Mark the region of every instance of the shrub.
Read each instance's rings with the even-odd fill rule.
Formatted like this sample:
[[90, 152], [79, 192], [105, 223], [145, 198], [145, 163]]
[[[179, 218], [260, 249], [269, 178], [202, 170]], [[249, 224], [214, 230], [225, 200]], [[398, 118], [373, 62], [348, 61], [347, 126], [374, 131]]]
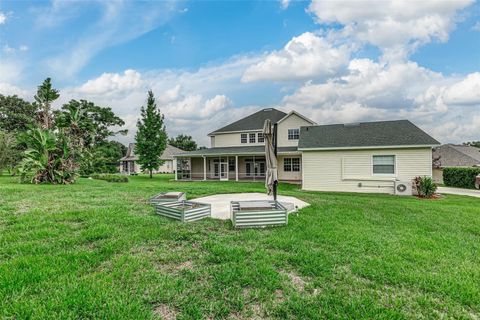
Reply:
[[445, 186], [473, 189], [475, 188], [475, 180], [476, 176], [480, 174], [480, 168], [467, 167], [465, 168], [456, 168], [450, 167], [452, 168], [443, 168], [443, 178]]
[[108, 182], [129, 182], [129, 181], [128, 177], [123, 175], [107, 174], [94, 174], [90, 176], [91, 178], [99, 180], [104, 180]]
[[437, 186], [434, 182], [432, 178], [428, 177], [416, 177], [413, 181], [413, 185], [417, 192], [420, 197], [425, 197], [429, 198], [433, 196], [437, 190]]

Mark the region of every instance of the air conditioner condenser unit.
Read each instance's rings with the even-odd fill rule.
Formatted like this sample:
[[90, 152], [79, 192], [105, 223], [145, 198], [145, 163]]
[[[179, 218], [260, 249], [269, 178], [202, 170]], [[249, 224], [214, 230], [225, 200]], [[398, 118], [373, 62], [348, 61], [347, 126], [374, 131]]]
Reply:
[[410, 196], [412, 196], [412, 182], [410, 181], [395, 181], [394, 187], [395, 193], [395, 195]]

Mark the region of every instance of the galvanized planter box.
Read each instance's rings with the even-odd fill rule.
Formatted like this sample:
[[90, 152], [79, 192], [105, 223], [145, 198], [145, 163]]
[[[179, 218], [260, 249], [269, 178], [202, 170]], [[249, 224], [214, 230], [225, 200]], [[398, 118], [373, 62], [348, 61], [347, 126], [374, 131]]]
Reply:
[[[241, 206], [242, 202], [231, 201], [231, 218], [234, 228], [258, 228], [272, 226], [280, 226], [288, 224], [288, 213], [285, 207], [277, 201], [249, 201], [250, 205], [256, 202], [260, 203], [258, 207], [251, 205], [247, 208]], [[265, 202], [269, 203], [269, 207], [264, 206]]]
[[150, 204], [155, 205], [163, 203], [173, 202], [177, 202], [186, 200], [186, 193], [182, 192], [163, 192], [154, 196], [149, 199]]
[[163, 216], [184, 222], [190, 222], [199, 220], [203, 218], [211, 216], [211, 205], [209, 204], [183, 200], [178, 202], [168, 202], [161, 203], [156, 205], [156, 213]]

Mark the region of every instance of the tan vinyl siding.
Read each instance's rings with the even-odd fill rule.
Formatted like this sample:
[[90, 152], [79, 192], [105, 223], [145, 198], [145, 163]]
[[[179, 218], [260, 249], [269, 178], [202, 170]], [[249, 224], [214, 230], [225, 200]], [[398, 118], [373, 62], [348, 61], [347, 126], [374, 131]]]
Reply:
[[[217, 147], [224, 147], [247, 146], [251, 146], [264, 145], [264, 143], [250, 143], [249, 141], [249, 137], [247, 136], [247, 143], [241, 143], [241, 133], [226, 133], [224, 134], [218, 134], [214, 136], [214, 146]], [[246, 131], [247, 135], [251, 133], [255, 133], [256, 134], [262, 131]], [[258, 140], [256, 136], [256, 141]]]
[[287, 118], [280, 122], [277, 129], [278, 131], [278, 143], [279, 147], [296, 146], [298, 145], [298, 140], [288, 140], [288, 129], [298, 129], [302, 126], [306, 126], [311, 125], [311, 123], [293, 113]]
[[[414, 148], [412, 149], [383, 149], [361, 150], [329, 151], [307, 151], [303, 152], [303, 189], [307, 190], [328, 191], [364, 192], [381, 193], [393, 193], [393, 181], [396, 179], [409, 181], [416, 176], [432, 176], [432, 157], [431, 148]], [[395, 155], [396, 166], [394, 175], [374, 175], [372, 171], [372, 159], [373, 155]], [[363, 187], [358, 187], [360, 182]]]
[[173, 160], [164, 160], [164, 162], [156, 171], [160, 173], [173, 173]]
[[[298, 181], [302, 179], [302, 175], [301, 168], [302, 168], [301, 164], [302, 158], [301, 160], [301, 155], [286, 155], [284, 156], [282, 155], [278, 157], [278, 176], [279, 180], [290, 180], [295, 181], [293, 180], [298, 180]], [[300, 171], [298, 172], [291, 171], [289, 172], [285, 172], [284, 169], [284, 159], [286, 158], [299, 158], [300, 160]]]

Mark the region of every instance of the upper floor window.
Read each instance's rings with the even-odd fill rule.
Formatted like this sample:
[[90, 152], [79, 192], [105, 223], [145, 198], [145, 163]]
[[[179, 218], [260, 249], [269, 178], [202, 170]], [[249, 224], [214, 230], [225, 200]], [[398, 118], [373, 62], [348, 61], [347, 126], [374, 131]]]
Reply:
[[258, 143], [263, 143], [264, 141], [264, 137], [263, 133], [258, 133], [257, 135], [257, 139]]
[[373, 165], [373, 174], [395, 174], [395, 156], [393, 155], [375, 155], [374, 154], [372, 163]]
[[241, 143], [247, 143], [247, 135], [246, 133], [242, 133], [241, 136]]
[[256, 141], [256, 134], [254, 133], [250, 133], [249, 136], [249, 143], [255, 143]]
[[288, 140], [298, 140], [299, 138], [299, 130], [298, 128], [296, 129], [288, 129]]
[[284, 172], [300, 172], [300, 158], [284, 158]]

